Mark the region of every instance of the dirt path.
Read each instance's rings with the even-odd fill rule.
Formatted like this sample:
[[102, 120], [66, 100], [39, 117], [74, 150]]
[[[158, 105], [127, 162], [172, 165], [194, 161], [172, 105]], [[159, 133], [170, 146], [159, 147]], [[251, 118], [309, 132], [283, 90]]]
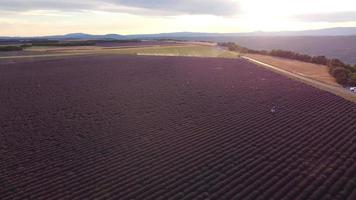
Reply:
[[257, 60], [249, 57], [247, 56], [240, 56], [243, 58], [266, 68], [271, 69], [276, 72], [298, 80], [317, 88], [327, 91], [344, 98], [345, 99], [353, 102], [356, 103], [356, 95], [353, 93], [339, 86], [332, 85], [322, 82], [303, 76], [304, 75], [294, 73], [266, 63]]

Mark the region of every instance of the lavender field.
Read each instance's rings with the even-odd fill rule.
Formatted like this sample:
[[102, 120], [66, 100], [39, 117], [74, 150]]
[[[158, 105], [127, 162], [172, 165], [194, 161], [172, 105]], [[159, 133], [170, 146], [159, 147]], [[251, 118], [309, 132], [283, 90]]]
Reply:
[[329, 93], [274, 73], [241, 59], [140, 56], [101, 56], [97, 55], [0, 64], [0, 199], [118, 199], [123, 200], [214, 199], [341, 199], [356, 200], [356, 105]]

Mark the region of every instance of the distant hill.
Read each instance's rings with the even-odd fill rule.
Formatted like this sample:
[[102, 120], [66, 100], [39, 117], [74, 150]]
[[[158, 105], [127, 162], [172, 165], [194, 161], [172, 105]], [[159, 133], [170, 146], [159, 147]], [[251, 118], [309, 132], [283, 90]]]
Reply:
[[97, 35], [93, 35], [84, 33], [69, 33], [71, 34], [61, 35], [46, 36], [30, 37], [1, 37], [0, 35], [0, 40], [12, 40], [10, 39], [17, 40], [38, 39], [44, 39], [63, 40], [73, 40], [77, 39], [88, 40], [96, 39], [94, 40], [101, 39], [126, 39], [127, 37], [122, 35], [116, 34]]
[[281, 49], [294, 51], [306, 54], [313, 55], [323, 55], [332, 58], [337, 58], [347, 63], [352, 64], [356, 64], [356, 36], [318, 36], [308, 37], [292, 36], [290, 37], [263, 37], [237, 38], [233, 41], [240, 43], [239, 44], [258, 49], [263, 50]]
[[291, 31], [271, 32], [255, 32], [249, 33], [235, 34], [237, 35], [230, 34], [230, 36], [348, 36], [355, 35], [356, 37], [356, 27], [340, 27], [336, 28], [332, 28], [315, 30], [295, 31]]
[[292, 31], [270, 32], [262, 32], [262, 31], [242, 33], [210, 33], [188, 32], [165, 33], [154, 34], [129, 35], [126, 37], [147, 38], [174, 38], [205, 37], [226, 37], [249, 36], [347, 36], [356, 35], [356, 27], [340, 27], [338, 28], [333, 28], [316, 30], [296, 31]]
[[70, 33], [72, 34], [68, 34], [61, 36], [53, 36], [43, 37], [46, 38], [52, 38], [56, 39], [60, 38], [65, 39], [125, 39], [125, 36], [116, 34], [97, 35], [94, 35], [82, 33]]
[[33, 38], [40, 39], [131, 39], [163, 38], [169, 38], [173, 39], [176, 38], [207, 37], [226, 37], [249, 36], [347, 36], [356, 35], [356, 27], [339, 27], [337, 28], [333, 28], [316, 30], [294, 31], [269, 32], [265, 32], [257, 31], [259, 32], [236, 33], [215, 33], [193, 32], [181, 32], [169, 33], [147, 34], [125, 35], [114, 34], [98, 35], [94, 35], [83, 33], [72, 33], [64, 35], [47, 36], [33, 37], [0, 37], [0, 39], [29, 39]]

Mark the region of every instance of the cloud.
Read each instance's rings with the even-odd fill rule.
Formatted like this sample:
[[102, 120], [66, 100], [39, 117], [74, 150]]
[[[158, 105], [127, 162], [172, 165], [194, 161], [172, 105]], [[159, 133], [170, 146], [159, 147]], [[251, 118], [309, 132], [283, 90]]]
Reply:
[[182, 0], [178, 1], [172, 0], [150, 0], [152, 1], [141, 0], [69, 0], [0, 0], [0, 11], [19, 11], [42, 10], [78, 11], [85, 10], [121, 12], [134, 14], [151, 15], [170, 15], [191, 14], [193, 15], [198, 14], [202, 14], [223, 16], [236, 15], [239, 7], [236, 0]]
[[308, 14], [294, 16], [294, 18], [298, 19], [299, 20], [313, 22], [352, 22], [356, 21], [356, 11], [350, 11], [346, 12], [338, 12], [326, 13]]
[[71, 10], [77, 10], [86, 9], [90, 8], [94, 6], [94, 1], [73, 1], [63, 0], [59, 1], [53, 0], [0, 0], [0, 11], [20, 11], [41, 10]]
[[156, 0], [152, 1], [140, 0], [119, 0], [115, 1], [120, 5], [123, 5], [131, 7], [135, 7], [152, 10], [165, 11], [170, 11], [174, 13], [197, 14], [225, 15], [234, 15], [238, 10], [238, 6], [236, 1], [228, 0], [182, 0], [178, 1], [172, 0]]

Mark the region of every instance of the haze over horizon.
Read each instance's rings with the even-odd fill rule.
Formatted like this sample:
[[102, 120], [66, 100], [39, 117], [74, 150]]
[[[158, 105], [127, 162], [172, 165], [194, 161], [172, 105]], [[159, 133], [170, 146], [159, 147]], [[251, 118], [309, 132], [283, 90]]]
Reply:
[[59, 2], [54, 0], [0, 0], [0, 36], [33, 36], [54, 35], [81, 32], [93, 34], [105, 34], [109, 33], [124, 34], [141, 34], [171, 32], [207, 32], [222, 33], [264, 31], [289, 31], [318, 29], [336, 27], [356, 27], [356, 2], [351, 0], [329, 1], [316, 0], [312, 1], [302, 0], [298, 1], [284, 0], [271, 0], [267, 1], [251, 0], [183, 0], [178, 2], [158, 0], [151, 1], [137, 0], [80, 0], [74, 1], [64, 0]]

